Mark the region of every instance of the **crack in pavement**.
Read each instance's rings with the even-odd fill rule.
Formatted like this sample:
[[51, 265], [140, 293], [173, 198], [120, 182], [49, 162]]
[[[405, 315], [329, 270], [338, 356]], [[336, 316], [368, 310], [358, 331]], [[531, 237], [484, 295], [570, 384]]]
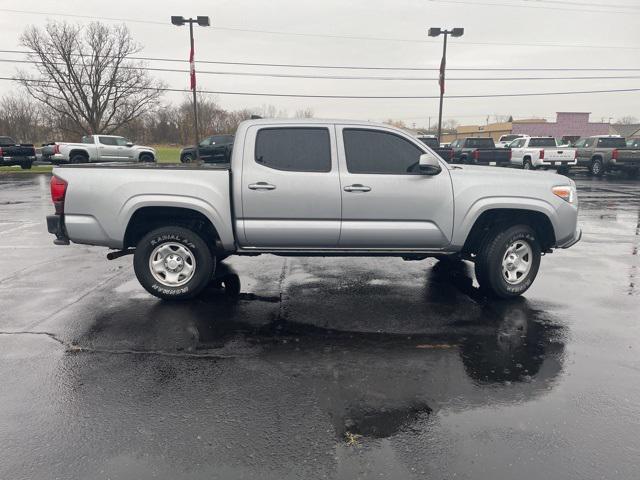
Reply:
[[236, 354], [214, 353], [169, 352], [160, 350], [119, 349], [109, 349], [85, 347], [72, 343], [66, 341], [60, 338], [54, 333], [42, 331], [0, 331], [0, 336], [4, 335], [8, 336], [13, 335], [25, 335], [44, 336], [52, 339], [64, 347], [66, 353], [94, 353], [107, 354], [130, 355], [147, 355], [184, 358], [220, 359], [237, 358], [243, 355]]

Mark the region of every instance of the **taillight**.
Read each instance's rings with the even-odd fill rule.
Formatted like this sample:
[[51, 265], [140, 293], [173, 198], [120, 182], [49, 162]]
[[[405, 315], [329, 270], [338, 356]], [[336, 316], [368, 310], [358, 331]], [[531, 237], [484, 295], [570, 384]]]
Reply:
[[540, 153], [539, 158], [540, 160], [544, 160], [545, 156], [545, 150], [543, 149], [539, 151], [541, 152]]
[[1, 147], [0, 148], [0, 157], [4, 156], [3, 155], [3, 151]]
[[60, 145], [56, 144], [55, 143], [53, 151], [55, 155], [60, 153]]
[[512, 159], [512, 157], [513, 153], [511, 149], [509, 149], [508, 152], [508, 161], [511, 161]]
[[618, 149], [613, 149], [612, 154], [612, 159], [614, 160], [618, 160], [618, 153], [619, 155]]
[[64, 213], [64, 203], [67, 185], [67, 182], [57, 176], [53, 175], [51, 178], [50, 185], [51, 196], [55, 209], [55, 213], [59, 215]]
[[480, 156], [480, 153], [478, 149], [474, 150], [472, 155], [474, 160], [478, 161]]
[[574, 160], [577, 160], [578, 156], [578, 151], [576, 150], [578, 149], [574, 150]]
[[449, 159], [451, 162], [454, 158], [454, 152], [452, 148], [449, 152]]

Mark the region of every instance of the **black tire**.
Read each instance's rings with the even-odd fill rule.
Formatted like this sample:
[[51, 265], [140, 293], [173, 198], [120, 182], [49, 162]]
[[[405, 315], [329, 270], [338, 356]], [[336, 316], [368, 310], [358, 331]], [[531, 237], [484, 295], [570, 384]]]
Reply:
[[[157, 297], [166, 300], [183, 300], [195, 297], [208, 285], [215, 267], [215, 259], [205, 241], [196, 233], [186, 228], [175, 226], [166, 226], [152, 231], [143, 237], [137, 244], [134, 256], [134, 268], [136, 276], [141, 284], [148, 292]], [[162, 254], [156, 250], [164, 244], [170, 244], [183, 248], [188, 253], [187, 258], [181, 261], [186, 266], [190, 261], [194, 268], [190, 278], [184, 283], [173, 286], [159, 280], [161, 274], [155, 274], [151, 271], [150, 262], [152, 255], [162, 258]], [[167, 245], [170, 250], [172, 246]]]
[[155, 161], [155, 160], [154, 156], [150, 153], [142, 153], [139, 157], [139, 162], [146, 163], [150, 163]]
[[[531, 286], [538, 272], [541, 256], [541, 248], [535, 231], [527, 225], [516, 225], [505, 228], [497, 228], [490, 232], [484, 237], [475, 261], [475, 268], [476, 278], [482, 290], [489, 295], [501, 298], [512, 298], [521, 295]], [[503, 272], [503, 263], [509, 247], [517, 244], [526, 244], [531, 251], [526, 256], [530, 265], [527, 271], [513, 283], [507, 281]]]
[[525, 158], [523, 161], [523, 167], [521, 167], [525, 170], [535, 170], [535, 167], [534, 167], [530, 158]]
[[20, 164], [21, 169], [26, 170], [28, 170], [32, 168], [32, 166], [33, 162], [29, 161], [30, 162], [24, 162]]
[[557, 173], [562, 175], [566, 175], [569, 173], [570, 169], [570, 167], [568, 166], [562, 166], [557, 169]]
[[628, 177], [634, 179], [638, 178], [640, 171], [639, 169], [631, 169], [627, 171], [627, 173]]
[[194, 159], [193, 155], [188, 153], [188, 154], [183, 155], [181, 158], [181, 162], [184, 163], [191, 163], [195, 160]]
[[77, 164], [88, 163], [89, 160], [87, 156], [82, 154], [74, 154], [70, 159], [70, 163], [73, 164]]
[[602, 159], [598, 158], [592, 160], [591, 166], [590, 170], [593, 175], [597, 177], [601, 177], [603, 176], [605, 172], [604, 165]]

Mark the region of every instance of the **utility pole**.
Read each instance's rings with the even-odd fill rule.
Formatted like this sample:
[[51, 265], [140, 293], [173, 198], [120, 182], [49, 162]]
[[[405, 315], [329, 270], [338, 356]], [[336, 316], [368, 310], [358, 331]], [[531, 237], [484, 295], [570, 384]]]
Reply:
[[440, 88], [439, 110], [438, 133], [438, 142], [441, 142], [442, 128], [443, 104], [445, 89], [446, 58], [448, 35], [455, 37], [461, 37], [464, 33], [464, 28], [454, 28], [451, 30], [446, 30], [437, 27], [428, 29], [428, 35], [431, 37], [437, 37], [444, 34], [443, 53], [440, 68], [439, 82]]
[[201, 26], [210, 26], [210, 20], [208, 16], [198, 16], [194, 19], [190, 18], [187, 19], [181, 16], [171, 16], [171, 24], [178, 26], [182, 26], [186, 23], [189, 23], [190, 43], [190, 55], [189, 59], [190, 65], [190, 89], [192, 90], [193, 98], [194, 128], [194, 143], [196, 155], [196, 161], [200, 163], [199, 134], [197, 100], [196, 76], [195, 73], [194, 50], [194, 42], [193, 25], [196, 23]]

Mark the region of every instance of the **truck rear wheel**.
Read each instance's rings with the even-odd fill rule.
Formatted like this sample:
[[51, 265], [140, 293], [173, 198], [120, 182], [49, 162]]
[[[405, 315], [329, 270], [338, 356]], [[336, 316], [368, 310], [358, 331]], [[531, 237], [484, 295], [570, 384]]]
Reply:
[[592, 162], [590, 170], [593, 175], [597, 177], [601, 177], [603, 176], [605, 172], [603, 163], [601, 159], [597, 158], [592, 161]]
[[89, 160], [87, 156], [82, 154], [74, 154], [70, 159], [70, 163], [73, 164], [77, 164], [88, 163], [88, 159]]
[[200, 235], [186, 228], [174, 226], [168, 226], [153, 230], [143, 237], [137, 244], [134, 256], [134, 268], [136, 276], [141, 284], [148, 292], [157, 297], [166, 300], [182, 300], [195, 297], [208, 285], [215, 267], [215, 259], [207, 245]]
[[535, 168], [532, 163], [531, 159], [527, 157], [523, 161], [523, 169], [526, 170], [535, 170]]
[[522, 294], [531, 286], [538, 272], [541, 256], [541, 249], [535, 231], [527, 225], [517, 225], [502, 229], [496, 229], [486, 235], [480, 247], [475, 263], [476, 278], [482, 290], [491, 295], [501, 298], [509, 298], [516, 297]]

